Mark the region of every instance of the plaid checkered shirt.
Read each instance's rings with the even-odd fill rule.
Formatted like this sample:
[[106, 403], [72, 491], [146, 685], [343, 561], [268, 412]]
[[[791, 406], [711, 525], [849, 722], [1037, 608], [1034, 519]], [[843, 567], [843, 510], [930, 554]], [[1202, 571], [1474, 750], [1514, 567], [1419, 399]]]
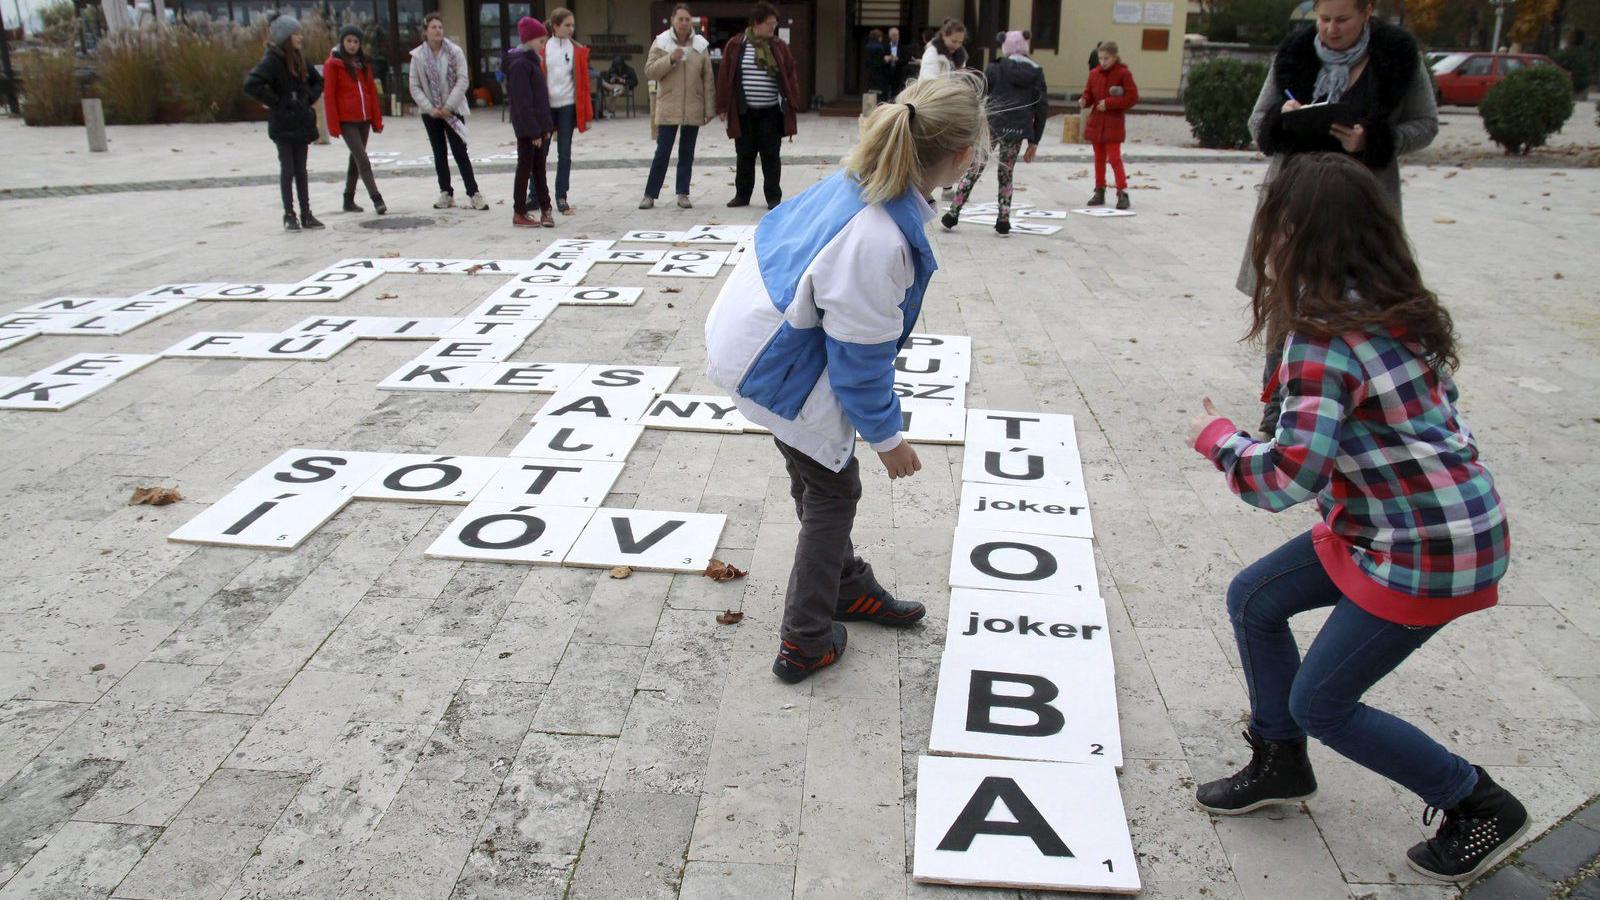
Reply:
[[1435, 624], [1496, 602], [1495, 587], [1509, 563], [1509, 533], [1504, 508], [1488, 470], [1479, 462], [1476, 442], [1456, 408], [1458, 393], [1448, 374], [1433, 370], [1416, 347], [1385, 333], [1352, 333], [1326, 339], [1290, 333], [1272, 386], [1283, 386], [1282, 411], [1273, 440], [1261, 443], [1226, 420], [1211, 423], [1195, 444], [1224, 474], [1231, 490], [1252, 505], [1275, 512], [1315, 497], [1323, 522], [1317, 527], [1318, 552], [1331, 576], [1350, 598], [1374, 614], [1408, 624]]

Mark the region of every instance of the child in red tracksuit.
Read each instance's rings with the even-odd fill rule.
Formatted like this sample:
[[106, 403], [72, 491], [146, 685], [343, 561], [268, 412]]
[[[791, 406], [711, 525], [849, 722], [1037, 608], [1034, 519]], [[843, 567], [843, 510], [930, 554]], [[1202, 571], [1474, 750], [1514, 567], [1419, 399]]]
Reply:
[[377, 214], [384, 214], [388, 210], [377, 187], [366, 148], [371, 133], [381, 133], [383, 129], [382, 113], [371, 61], [364, 52], [362, 31], [351, 24], [341, 30], [339, 43], [332, 51], [324, 66], [325, 80], [324, 98], [329, 136], [344, 139], [350, 156], [343, 198], [343, 209], [347, 212], [363, 212], [354, 200], [357, 178], [363, 182]]
[[1095, 161], [1095, 190], [1087, 205], [1093, 207], [1104, 206], [1106, 183], [1105, 171], [1108, 160], [1114, 173], [1117, 192], [1116, 209], [1125, 210], [1131, 206], [1126, 190], [1127, 182], [1120, 147], [1125, 138], [1125, 111], [1138, 103], [1138, 91], [1130, 70], [1120, 59], [1118, 46], [1114, 41], [1102, 42], [1097, 50], [1099, 65], [1091, 71], [1081, 100], [1082, 108], [1091, 110], [1085, 137], [1093, 146]]

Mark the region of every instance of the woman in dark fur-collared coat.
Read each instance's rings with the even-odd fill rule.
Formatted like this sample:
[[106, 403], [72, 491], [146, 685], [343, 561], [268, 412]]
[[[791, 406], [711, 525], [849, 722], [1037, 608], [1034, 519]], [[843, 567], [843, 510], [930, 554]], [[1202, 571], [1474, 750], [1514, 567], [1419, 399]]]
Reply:
[[[1271, 159], [1264, 185], [1276, 176], [1289, 155], [1307, 152], [1344, 152], [1370, 168], [1396, 205], [1400, 205], [1399, 156], [1428, 147], [1437, 134], [1439, 122], [1430, 78], [1415, 38], [1406, 31], [1373, 18], [1374, 0], [1315, 0], [1316, 27], [1300, 29], [1284, 40], [1275, 56], [1248, 125], [1259, 149]], [[1354, 107], [1361, 115], [1356, 126], [1334, 126], [1328, 134], [1310, 137], [1293, 134], [1284, 128], [1283, 115], [1299, 106], [1320, 101], [1338, 101]], [[1269, 382], [1281, 358], [1282, 335], [1267, 334], [1264, 384]], [[1249, 297], [1256, 288], [1251, 262], [1251, 249], [1247, 244], [1236, 287]], [[1268, 436], [1275, 432], [1280, 412], [1277, 397], [1270, 399], [1260, 426]]]

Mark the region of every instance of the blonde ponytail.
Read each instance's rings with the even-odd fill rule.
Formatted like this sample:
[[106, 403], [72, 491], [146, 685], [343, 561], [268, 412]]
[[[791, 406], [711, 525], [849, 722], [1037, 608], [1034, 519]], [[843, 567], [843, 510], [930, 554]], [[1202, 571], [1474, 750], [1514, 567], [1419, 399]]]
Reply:
[[961, 71], [945, 77], [917, 82], [907, 87], [892, 103], [880, 104], [860, 122], [860, 139], [843, 165], [861, 184], [863, 197], [869, 204], [893, 200], [921, 182], [927, 173], [969, 147], [980, 160], [988, 151], [990, 140], [985, 108], [983, 78], [975, 72]]

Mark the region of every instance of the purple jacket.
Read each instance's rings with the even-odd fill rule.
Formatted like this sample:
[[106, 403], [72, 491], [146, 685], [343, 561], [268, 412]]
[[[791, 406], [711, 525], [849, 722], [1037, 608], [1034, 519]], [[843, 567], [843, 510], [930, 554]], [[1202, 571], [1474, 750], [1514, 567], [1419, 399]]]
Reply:
[[517, 48], [507, 52], [504, 59], [505, 89], [514, 133], [519, 138], [536, 138], [555, 132], [549, 101], [547, 82], [538, 55]]

